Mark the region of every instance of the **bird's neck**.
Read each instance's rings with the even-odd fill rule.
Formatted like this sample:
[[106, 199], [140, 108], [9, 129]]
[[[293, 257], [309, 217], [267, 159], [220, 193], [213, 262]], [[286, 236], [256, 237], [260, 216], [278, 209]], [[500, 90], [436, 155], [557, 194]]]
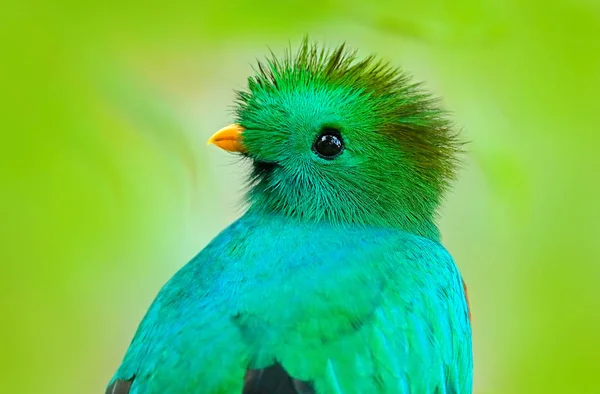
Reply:
[[315, 215], [312, 211], [304, 212], [298, 209], [288, 211], [269, 204], [259, 203], [254, 202], [250, 206], [247, 213], [251, 215], [270, 215], [293, 222], [297, 221], [304, 223], [321, 223], [330, 226], [360, 226], [384, 228], [392, 228], [396, 229], [427, 238], [437, 243], [440, 243], [440, 233], [434, 221], [434, 214], [426, 215], [400, 209], [396, 211], [390, 210], [378, 213], [372, 211], [368, 214], [358, 215], [349, 215], [339, 216], [328, 214]]

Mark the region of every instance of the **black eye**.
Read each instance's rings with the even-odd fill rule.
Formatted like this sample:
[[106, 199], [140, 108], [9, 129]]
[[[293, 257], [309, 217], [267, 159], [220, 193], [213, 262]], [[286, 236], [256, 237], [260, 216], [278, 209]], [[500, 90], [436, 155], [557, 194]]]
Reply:
[[316, 139], [313, 145], [313, 150], [321, 157], [325, 159], [332, 159], [340, 155], [344, 151], [344, 146], [340, 131], [334, 128], [324, 128], [320, 135]]

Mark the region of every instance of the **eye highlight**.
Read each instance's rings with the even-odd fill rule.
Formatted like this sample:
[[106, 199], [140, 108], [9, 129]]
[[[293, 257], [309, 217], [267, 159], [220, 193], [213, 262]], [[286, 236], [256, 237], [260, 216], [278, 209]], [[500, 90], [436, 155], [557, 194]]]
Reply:
[[340, 155], [344, 149], [344, 143], [340, 132], [338, 129], [330, 127], [325, 127], [316, 139], [312, 147], [313, 151], [322, 158], [330, 160]]

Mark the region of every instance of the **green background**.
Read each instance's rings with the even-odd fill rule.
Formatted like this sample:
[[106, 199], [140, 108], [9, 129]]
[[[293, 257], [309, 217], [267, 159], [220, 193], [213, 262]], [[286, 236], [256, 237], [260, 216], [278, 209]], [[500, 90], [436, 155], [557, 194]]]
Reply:
[[544, 2], [511, 0], [385, 1], [366, 6], [367, 1], [309, 0], [284, 2], [231, 0], [204, 4], [200, 1], [139, 2], [4, 3], [0, 12], [0, 191], [0, 393], [100, 393], [120, 361], [142, 315], [162, 284], [239, 213], [242, 169], [234, 158], [204, 143], [210, 135], [231, 120], [232, 91], [243, 86], [255, 59], [298, 43], [305, 34], [332, 47], [344, 41], [363, 54], [375, 52], [408, 70], [443, 99], [469, 143], [459, 181], [443, 207], [440, 224], [445, 240], [469, 284], [474, 319], [475, 393], [599, 393], [600, 345], [600, 254], [599, 169], [600, 7], [596, 1]]

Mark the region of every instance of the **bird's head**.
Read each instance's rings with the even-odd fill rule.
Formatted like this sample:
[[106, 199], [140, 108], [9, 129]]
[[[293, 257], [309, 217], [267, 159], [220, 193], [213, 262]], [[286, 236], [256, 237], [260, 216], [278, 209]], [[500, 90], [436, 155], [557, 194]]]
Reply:
[[236, 123], [217, 132], [209, 141], [229, 151], [237, 152], [250, 160], [252, 165], [248, 195], [250, 209], [281, 214], [307, 221], [325, 221], [335, 224], [357, 224], [399, 228], [437, 240], [438, 232], [434, 222], [436, 208], [455, 173], [456, 157], [460, 144], [449, 122], [435, 100], [410, 81], [406, 74], [373, 57], [359, 60], [342, 46], [330, 52], [305, 42], [296, 54], [287, 53], [282, 60], [273, 57], [258, 65], [256, 75], [249, 78], [247, 90], [239, 92], [236, 109]]

